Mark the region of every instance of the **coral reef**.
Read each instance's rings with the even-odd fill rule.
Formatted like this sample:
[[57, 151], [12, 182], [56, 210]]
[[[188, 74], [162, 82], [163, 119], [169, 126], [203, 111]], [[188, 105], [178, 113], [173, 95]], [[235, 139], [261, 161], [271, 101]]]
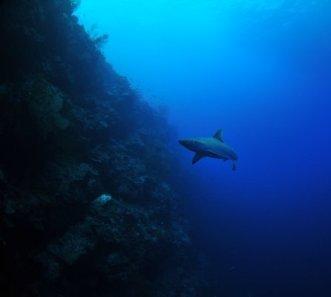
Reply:
[[204, 286], [199, 264], [187, 233], [185, 221], [178, 208], [181, 199], [172, 180], [176, 161], [167, 144], [173, 133], [163, 115], [149, 107], [130, 86], [126, 79], [116, 74], [98, 50], [98, 40], [91, 39], [72, 14], [77, 1], [61, 0], [5, 0], [0, 2], [0, 140], [0, 249], [2, 261], [0, 275], [1, 294], [6, 297], [17, 296], [65, 297], [74, 296], [131, 296], [200, 296]]

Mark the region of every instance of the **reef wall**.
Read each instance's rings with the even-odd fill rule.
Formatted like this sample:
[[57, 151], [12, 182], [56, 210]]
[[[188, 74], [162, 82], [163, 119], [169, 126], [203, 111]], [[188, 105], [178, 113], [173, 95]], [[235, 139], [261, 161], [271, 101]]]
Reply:
[[0, 199], [0, 247], [1, 257], [0, 280], [1, 296], [39, 296], [43, 297], [106, 296], [202, 296], [204, 287], [201, 264], [191, 244], [179, 206], [183, 199], [176, 189], [174, 172], [179, 172], [175, 156], [167, 146], [173, 134], [164, 116], [144, 102], [124, 78], [115, 73], [99, 51], [97, 41], [91, 39], [72, 14], [76, 2], [65, 0], [5, 0], [0, 2]]

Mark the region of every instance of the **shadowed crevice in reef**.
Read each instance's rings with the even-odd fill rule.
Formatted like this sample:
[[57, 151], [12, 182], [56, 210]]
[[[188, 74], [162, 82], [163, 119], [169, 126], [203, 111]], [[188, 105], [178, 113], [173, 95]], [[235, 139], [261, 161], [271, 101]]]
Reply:
[[183, 200], [174, 188], [174, 172], [179, 172], [175, 158], [167, 144], [173, 135], [163, 115], [149, 107], [130, 86], [126, 79], [116, 74], [72, 14], [75, 4], [66, 0], [1, 1], [0, 18], [0, 135], [1, 139], [0, 154], [1, 225], [0, 241], [1, 255], [0, 287], [5, 296], [43, 296], [47, 297], [92, 296], [202, 296], [204, 286], [201, 263], [191, 245], [184, 219], [179, 210]]

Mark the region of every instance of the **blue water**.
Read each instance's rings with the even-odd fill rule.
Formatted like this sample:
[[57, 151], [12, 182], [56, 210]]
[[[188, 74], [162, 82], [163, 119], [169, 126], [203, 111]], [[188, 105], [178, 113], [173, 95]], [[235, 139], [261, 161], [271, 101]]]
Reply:
[[191, 167], [191, 153], [182, 148], [179, 153], [186, 170], [197, 176], [201, 183], [191, 190], [200, 210], [201, 244], [216, 264], [215, 273], [219, 279], [217, 291], [225, 297], [267, 296], [288, 297], [331, 297], [331, 159], [329, 154], [331, 146], [331, 2], [327, 0], [318, 1], [298, 0], [235, 0], [231, 1], [211, 0], [138, 0], [83, 0], [76, 14], [92, 36], [109, 33], [109, 40], [102, 49], [106, 57], [117, 71], [128, 78], [134, 87], [153, 105], [167, 107], [170, 122], [177, 129], [179, 137], [210, 136], [219, 128], [223, 128], [225, 141], [233, 146], [239, 155], [238, 170], [232, 173], [230, 163], [205, 159]]

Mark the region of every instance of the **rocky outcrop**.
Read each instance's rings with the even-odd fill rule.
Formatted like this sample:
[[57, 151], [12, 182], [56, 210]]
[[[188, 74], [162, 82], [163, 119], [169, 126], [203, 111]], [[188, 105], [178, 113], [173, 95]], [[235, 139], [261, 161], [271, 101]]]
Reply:
[[185, 221], [178, 211], [178, 204], [182, 199], [171, 182], [176, 162], [167, 145], [172, 133], [163, 115], [149, 107], [130, 86], [126, 79], [116, 74], [99, 51], [96, 43], [91, 40], [72, 13], [76, 3], [66, 0], [7, 0], [0, 3], [0, 140], [0, 171], [1, 217], [0, 244], [1, 257], [0, 286], [6, 296], [70, 297], [75, 296], [198, 296], [203, 286], [198, 263], [185, 228]]

